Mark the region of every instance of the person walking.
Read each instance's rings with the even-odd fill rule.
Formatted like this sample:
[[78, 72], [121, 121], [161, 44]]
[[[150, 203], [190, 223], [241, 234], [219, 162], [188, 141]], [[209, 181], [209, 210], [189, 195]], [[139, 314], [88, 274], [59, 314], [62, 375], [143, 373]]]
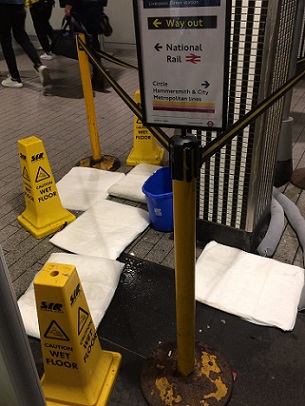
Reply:
[[[99, 35], [100, 29], [100, 24], [101, 14], [103, 10], [103, 7], [107, 5], [107, 0], [65, 0], [65, 14], [67, 18], [73, 11], [73, 16], [76, 15], [76, 19], [80, 20], [83, 25], [91, 36], [92, 40], [91, 44], [94, 50], [100, 51]], [[94, 64], [93, 66], [93, 74], [91, 80], [93, 90], [105, 92], [106, 82], [103, 76]], [[100, 63], [100, 58], [97, 58]]]
[[44, 60], [52, 60], [53, 58], [50, 45], [53, 37], [53, 29], [49, 21], [51, 17], [53, 8], [55, 4], [55, 0], [26, 0], [25, 6], [29, 8], [35, 31], [39, 42], [44, 51], [44, 53], [39, 57]]
[[0, 83], [5, 87], [18, 88], [24, 87], [23, 85], [17, 65], [16, 58], [12, 43], [12, 35], [17, 42], [23, 49], [33, 63], [35, 69], [38, 73], [43, 86], [50, 84], [50, 75], [47, 67], [42, 64], [38, 55], [25, 29], [26, 12], [24, 7], [25, 5], [25, 0], [0, 0], [0, 42], [5, 60], [9, 71], [9, 76]]

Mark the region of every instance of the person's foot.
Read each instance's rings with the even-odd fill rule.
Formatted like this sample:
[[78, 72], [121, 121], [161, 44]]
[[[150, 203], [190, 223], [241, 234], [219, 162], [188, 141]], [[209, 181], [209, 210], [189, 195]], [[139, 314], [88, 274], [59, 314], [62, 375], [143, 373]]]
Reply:
[[44, 87], [49, 85], [51, 84], [51, 80], [48, 68], [46, 66], [42, 65], [41, 65], [35, 69], [38, 71], [40, 79], [41, 82]]
[[93, 75], [91, 79], [92, 89], [99, 92], [106, 92], [106, 90], [105, 81], [103, 77], [99, 76]]
[[22, 84], [21, 79], [15, 79], [10, 76], [9, 76], [1, 82], [2, 86], [7, 87], [15, 88], [19, 88], [23, 87], [23, 82]]
[[46, 53], [45, 53], [40, 56], [40, 59], [45, 60], [53, 60], [53, 54], [50, 52]]

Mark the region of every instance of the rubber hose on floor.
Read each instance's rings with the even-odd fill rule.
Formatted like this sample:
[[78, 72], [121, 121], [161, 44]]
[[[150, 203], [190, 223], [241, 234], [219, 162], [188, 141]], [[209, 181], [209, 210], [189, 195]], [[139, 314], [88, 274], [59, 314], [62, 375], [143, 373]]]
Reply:
[[281, 193], [275, 188], [273, 188], [273, 197], [280, 203], [283, 208], [288, 221], [291, 226], [297, 235], [300, 245], [304, 254], [305, 251], [305, 220], [301, 214], [298, 208], [291, 200]]
[[283, 207], [281, 205], [275, 198], [272, 198], [271, 206], [270, 211], [271, 217], [268, 229], [266, 234], [261, 242], [257, 247], [257, 251], [260, 256], [268, 257], [272, 257], [274, 253], [281, 238], [284, 229], [285, 219]]
[[[289, 199], [281, 193], [275, 188], [273, 188], [273, 195], [283, 208], [288, 221], [291, 226], [294, 230], [297, 235], [299, 242], [303, 252], [303, 266], [304, 264], [305, 240], [305, 221], [299, 210], [295, 204]], [[304, 285], [300, 298], [298, 309], [303, 311], [305, 308], [305, 285]]]

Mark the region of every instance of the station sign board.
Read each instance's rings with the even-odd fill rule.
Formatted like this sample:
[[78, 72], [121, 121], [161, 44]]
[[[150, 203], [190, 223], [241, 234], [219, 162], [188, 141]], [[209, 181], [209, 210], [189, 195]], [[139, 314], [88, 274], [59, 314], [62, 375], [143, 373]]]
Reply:
[[143, 110], [143, 121], [145, 125], [155, 125], [169, 127], [184, 127], [214, 130], [223, 130], [226, 126], [228, 89], [229, 47], [229, 29], [231, 6], [231, 0], [133, 0], [140, 76], [141, 103]]

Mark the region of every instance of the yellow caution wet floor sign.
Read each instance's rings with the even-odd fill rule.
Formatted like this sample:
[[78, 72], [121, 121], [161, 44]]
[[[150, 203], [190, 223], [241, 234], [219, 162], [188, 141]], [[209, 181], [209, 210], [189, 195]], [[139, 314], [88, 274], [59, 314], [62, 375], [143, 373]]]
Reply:
[[72, 222], [76, 218], [73, 214], [63, 208], [61, 202], [51, 170], [45, 149], [42, 141], [34, 136], [32, 136], [18, 141], [18, 148], [24, 189], [26, 208], [24, 212], [17, 218], [20, 224], [32, 234], [35, 238], [42, 238], [56, 231], [65, 224]]
[[121, 361], [121, 354], [102, 350], [77, 271], [74, 265], [51, 263], [46, 264], [34, 281], [34, 286], [44, 367], [45, 372], [41, 380], [42, 387], [48, 406], [70, 405], [83, 406], [102, 406], [107, 405], [116, 379]]
[[[158, 145], [152, 133], [145, 127], [143, 125], [140, 119], [136, 116], [134, 116], [134, 144], [132, 149], [125, 163], [130, 166], [134, 166], [140, 163], [146, 163], [159, 165], [162, 161], [164, 154], [164, 149]], [[141, 103], [140, 92], [138, 89], [135, 93], [134, 98], [135, 102], [140, 106]]]

